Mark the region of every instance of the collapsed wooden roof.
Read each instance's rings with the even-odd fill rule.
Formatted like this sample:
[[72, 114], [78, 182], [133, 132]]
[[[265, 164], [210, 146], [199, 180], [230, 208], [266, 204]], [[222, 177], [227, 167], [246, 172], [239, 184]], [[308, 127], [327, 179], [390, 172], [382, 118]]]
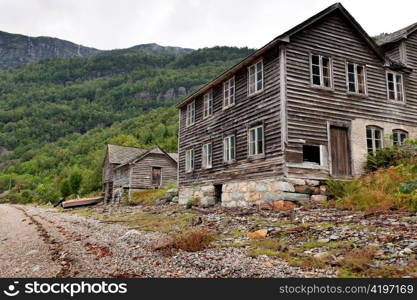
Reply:
[[413, 23], [413, 24], [387, 35], [377, 41], [377, 44], [383, 47], [383, 46], [387, 46], [388, 44], [392, 44], [404, 39], [407, 39], [410, 34], [417, 30], [417, 23]]
[[187, 97], [175, 107], [180, 108], [187, 104], [197, 97], [201, 95], [230, 77], [242, 67], [247, 66], [267, 51], [281, 43], [290, 43], [291, 36], [292, 36], [302, 31], [316, 23], [322, 20], [329, 15], [337, 11], [340, 12], [359, 34], [364, 40], [370, 48], [384, 64], [386, 62], [385, 55], [375, 42], [366, 32], [361, 26], [343, 6], [341, 3], [335, 3], [322, 11], [277, 37], [267, 44], [247, 57], [237, 64], [222, 74]]
[[146, 149], [142, 149], [134, 147], [119, 146], [117, 145], [108, 144], [107, 148], [107, 152], [109, 161], [109, 163], [114, 164], [120, 164], [124, 162], [134, 158], [143, 153], [147, 151]]

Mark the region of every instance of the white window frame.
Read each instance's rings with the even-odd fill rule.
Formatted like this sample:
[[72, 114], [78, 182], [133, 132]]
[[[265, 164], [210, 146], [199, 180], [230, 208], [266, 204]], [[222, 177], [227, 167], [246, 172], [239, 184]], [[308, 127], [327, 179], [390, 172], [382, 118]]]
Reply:
[[186, 112], [186, 127], [188, 127], [194, 124], [195, 122], [195, 101], [193, 101], [187, 105]]
[[[351, 62], [347, 61], [349, 62], [346, 62], [346, 84], [347, 92], [350, 93], [361, 95], [367, 95], [367, 84], [366, 67], [365, 65]], [[359, 84], [358, 67], [362, 67], [363, 71], [364, 85], [364, 91], [362, 92], [359, 91]], [[349, 74], [350, 74], [349, 69], [349, 65], [353, 65], [354, 70], [353, 75], [354, 73], [354, 79], [355, 91], [351, 91], [350, 89], [350, 85]]]
[[[401, 129], [395, 129], [392, 131], [393, 137], [393, 145], [397, 145], [400, 146], [404, 145], [404, 141], [401, 141], [401, 134], [405, 134], [405, 139], [406, 141], [409, 137], [409, 133], [405, 130]], [[396, 143], [396, 139], [397, 137], [397, 141]]]
[[[223, 161], [227, 163], [229, 163], [235, 161], [236, 157], [236, 139], [235, 135], [230, 135], [223, 138]], [[232, 148], [232, 145], [232, 141], [234, 141], [234, 144]]]
[[188, 173], [193, 171], [194, 170], [195, 158], [195, 152], [193, 148], [189, 149], [187, 149], [185, 155], [185, 171]]
[[203, 95], [203, 119], [205, 119], [213, 115], [213, 92], [211, 89], [210, 91]]
[[202, 149], [202, 165], [203, 169], [207, 169], [212, 168], [213, 147], [213, 146], [212, 142], [208, 142], [208, 143], [203, 144]]
[[[366, 142], [367, 152], [370, 153], [371, 153], [368, 148], [368, 130], [371, 130], [372, 150], [372, 153], [374, 153], [378, 150], [383, 148], [384, 146], [384, 135], [383, 129], [375, 126], [366, 126]], [[376, 149], [376, 144], [375, 131], [380, 131], [380, 148]]]
[[[310, 53], [310, 77], [311, 85], [314, 87], [318, 87], [324, 89], [333, 89], [333, 61], [331, 56], [324, 55], [312, 53]], [[319, 58], [319, 65], [314, 64], [314, 66], [319, 66], [319, 72], [320, 84], [315, 84], [313, 78], [313, 56], [318, 56]], [[326, 86], [324, 85], [323, 64], [323, 58], [327, 58], [329, 61], [329, 80], [330, 86]]]
[[[255, 126], [248, 129], [248, 156], [251, 157], [255, 156], [264, 155], [265, 151], [265, 141], [264, 126], [262, 125], [257, 125], [259, 126]], [[262, 138], [261, 136], [262, 142], [262, 152], [258, 152], [258, 144], [259, 140], [258, 129], [262, 127]], [[251, 132], [254, 132], [254, 136], [255, 140], [253, 145], [252, 146], [251, 137]]]
[[232, 77], [224, 82], [223, 85], [223, 109], [225, 109], [234, 105], [235, 103], [235, 77]]
[[[392, 101], [401, 102], [405, 102], [405, 94], [404, 81], [403, 74], [397, 72], [391, 71], [386, 71], [386, 79], [387, 97], [389, 101]], [[394, 99], [390, 98], [389, 80], [388, 78], [389, 74], [392, 74], [393, 78], [393, 84], [394, 88], [393, 93], [394, 91]], [[397, 77], [398, 75], [401, 79], [401, 91], [398, 90], [398, 86]], [[400, 94], [402, 95], [402, 99], [398, 100]]]
[[[263, 60], [258, 60], [257, 62], [248, 67], [248, 84], [247, 82], [248, 90], [248, 95], [251, 96], [258, 93], [262, 92], [264, 89], [264, 71]], [[262, 86], [259, 90], [258, 88], [258, 82], [262, 82]], [[252, 87], [251, 78], [253, 78], [253, 91], [251, 91], [251, 85]], [[260, 74], [262, 78], [257, 78], [258, 74]], [[254, 73], [251, 73], [252, 67], [254, 71]], [[260, 66], [260, 71], [258, 70], [258, 66]]]

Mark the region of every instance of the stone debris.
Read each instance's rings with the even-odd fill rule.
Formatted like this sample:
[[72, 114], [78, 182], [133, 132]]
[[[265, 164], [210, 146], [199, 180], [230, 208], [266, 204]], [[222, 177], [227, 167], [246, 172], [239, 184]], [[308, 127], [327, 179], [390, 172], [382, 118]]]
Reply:
[[266, 229], [261, 229], [254, 232], [251, 232], [247, 234], [247, 238], [252, 239], [262, 239], [266, 237], [268, 232], [268, 230]]

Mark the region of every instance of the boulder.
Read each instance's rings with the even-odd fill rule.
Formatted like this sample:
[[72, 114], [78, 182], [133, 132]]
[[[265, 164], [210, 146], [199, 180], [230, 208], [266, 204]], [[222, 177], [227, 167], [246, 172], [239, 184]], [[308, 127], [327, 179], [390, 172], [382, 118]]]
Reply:
[[299, 206], [290, 201], [278, 200], [279, 201], [275, 201], [271, 204], [273, 204], [273, 210], [276, 211], [286, 211], [293, 210], [293, 209], [298, 207]]
[[327, 201], [327, 196], [325, 195], [311, 195], [310, 200], [317, 202], [322, 203]]
[[261, 229], [254, 232], [251, 232], [247, 234], [247, 238], [252, 239], [261, 239], [265, 238], [268, 232], [268, 230], [266, 229]]
[[276, 200], [280, 200], [295, 201], [295, 202], [300, 201], [309, 201], [310, 199], [310, 195], [307, 194], [297, 193], [282, 192], [282, 193], [277, 194]]

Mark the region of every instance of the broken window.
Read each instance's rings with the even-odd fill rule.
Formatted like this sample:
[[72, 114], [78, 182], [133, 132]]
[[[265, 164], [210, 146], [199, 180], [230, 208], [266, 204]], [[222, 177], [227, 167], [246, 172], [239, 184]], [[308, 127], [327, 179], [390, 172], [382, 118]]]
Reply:
[[347, 77], [348, 91], [353, 93], [364, 94], [366, 93], [365, 86], [365, 70], [364, 66], [353, 63], [348, 63], [347, 66]]
[[194, 101], [187, 105], [186, 114], [186, 125], [187, 127], [193, 125], [195, 122], [195, 101]]
[[249, 129], [249, 156], [254, 156], [264, 154], [264, 132], [263, 125], [261, 125]]
[[193, 171], [194, 167], [194, 149], [189, 149], [187, 150], [186, 151], [186, 164], [185, 166], [186, 172], [190, 172]]
[[256, 93], [262, 91], [264, 86], [263, 79], [263, 63], [264, 62], [260, 61], [255, 64], [249, 67], [248, 70], [248, 78], [249, 76], [248, 85], [248, 94], [251, 95]]
[[316, 163], [320, 165], [321, 164], [320, 153], [320, 146], [314, 145], [303, 145], [303, 161], [306, 162], [311, 162]]
[[398, 130], [393, 130], [393, 144], [396, 145], [400, 145], [398, 146], [404, 145], [405, 141], [408, 137], [408, 132], [407, 132], [403, 130], [397, 129]]
[[235, 102], [235, 81], [234, 77], [224, 82], [223, 87], [223, 108], [226, 108], [233, 105]]
[[367, 145], [368, 153], [374, 153], [378, 150], [382, 148], [382, 139], [383, 133], [381, 128], [371, 126], [367, 126], [366, 129], [367, 141]]
[[213, 93], [214, 92], [210, 91], [204, 95], [203, 98], [203, 118], [206, 118], [212, 115], [213, 113]]
[[401, 74], [394, 72], [387, 72], [387, 80], [388, 98], [389, 100], [398, 101], [404, 101], [404, 90], [402, 76]]
[[312, 83], [313, 85], [322, 87], [327, 88], [331, 88], [332, 85], [331, 80], [331, 63], [330, 58], [325, 56], [319, 55], [312, 55], [311, 58], [311, 71]]

